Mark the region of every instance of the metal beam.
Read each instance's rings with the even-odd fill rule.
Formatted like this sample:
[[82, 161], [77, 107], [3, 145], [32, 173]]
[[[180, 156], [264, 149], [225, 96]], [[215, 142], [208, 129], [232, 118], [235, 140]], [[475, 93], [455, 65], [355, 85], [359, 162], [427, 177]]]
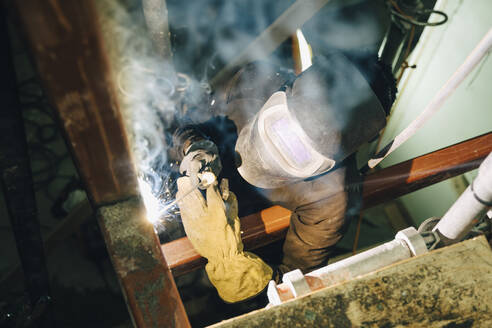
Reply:
[[168, 12], [166, 0], [142, 0], [143, 10], [150, 36], [159, 55], [164, 59], [172, 59], [172, 49], [170, 39], [170, 34], [168, 20]]
[[296, 29], [300, 28], [330, 1], [330, 7], [335, 8], [340, 8], [359, 3], [363, 0], [297, 0], [286, 10], [269, 26], [256, 38], [249, 44], [235, 57], [230, 60], [210, 81], [211, 87], [216, 87], [227, 80], [237, 69], [246, 64], [253, 61], [266, 59], [272, 53], [286, 40], [295, 33]]
[[163, 258], [153, 226], [146, 218], [146, 214], [144, 206], [140, 199], [136, 198], [110, 205], [99, 208], [98, 215], [101, 227], [112, 262], [120, 281], [133, 322], [136, 327], [190, 327], [180, 296], [178, 292], [171, 272]]
[[43, 242], [37, 210], [34, 187], [27, 140], [23, 120], [21, 106], [19, 102], [16, 77], [8, 33], [6, 12], [0, 3], [0, 41], [3, 45], [3, 50], [0, 55], [0, 65], [2, 74], [0, 78], [0, 98], [2, 102], [0, 109], [0, 185], [2, 189], [24, 276], [24, 282], [30, 302], [30, 309], [26, 309], [27, 317], [26, 322], [18, 323], [26, 326], [34, 324], [38, 327], [53, 327], [54, 325], [49, 278], [43, 246]]
[[14, 3], [46, 91], [58, 114], [79, 172], [84, 182], [93, 206], [97, 208], [99, 222], [134, 324], [139, 327], [188, 327], [189, 323], [173, 279], [162, 254], [152, 226], [145, 218], [143, 205], [138, 198], [137, 178], [122, 120], [99, 23], [99, 19], [94, 0], [55, 0], [49, 1], [19, 0]]
[[407, 161], [388, 167], [367, 175], [365, 179], [363, 191], [364, 207], [368, 208], [399, 197], [417, 190], [477, 168], [483, 160], [492, 150], [492, 132], [485, 134], [451, 146], [429, 153]]
[[263, 59], [270, 55], [279, 45], [290, 37], [299, 28], [331, 0], [298, 0], [293, 4], [254, 40], [248, 45], [234, 58], [214, 76], [210, 82], [214, 88], [232, 75], [236, 69], [243, 65], [256, 60]]
[[91, 1], [54, 1], [42, 2], [29, 0], [15, 2], [39, 72], [50, 101], [54, 104], [62, 123], [77, 165], [93, 202], [97, 204], [109, 203], [125, 198], [137, 195], [137, 182], [119, 109], [115, 90], [109, 72], [109, 67], [102, 43], [96, 12]]
[[[367, 175], [363, 183], [363, 208], [369, 208], [441, 181], [477, 168], [481, 162], [492, 150], [492, 132], [395, 165]], [[275, 206], [241, 219], [241, 226], [243, 242], [246, 250], [252, 250], [268, 244], [280, 239], [285, 235], [290, 223], [290, 211], [279, 206]], [[175, 277], [203, 267], [206, 262], [194, 249], [188, 239], [185, 237], [160, 246]]]

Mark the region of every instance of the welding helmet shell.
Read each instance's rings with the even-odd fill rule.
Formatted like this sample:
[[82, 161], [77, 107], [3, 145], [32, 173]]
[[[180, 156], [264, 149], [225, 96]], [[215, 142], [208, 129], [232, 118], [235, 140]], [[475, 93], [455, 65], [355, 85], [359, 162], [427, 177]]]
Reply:
[[386, 123], [384, 110], [368, 83], [352, 63], [343, 54], [333, 53], [328, 56], [315, 59], [313, 66], [296, 79], [292, 85], [274, 93], [266, 102], [261, 109], [241, 131], [236, 144], [236, 150], [239, 159], [238, 171], [245, 180], [260, 188], [276, 188], [327, 172], [366, 142], [375, 137]]

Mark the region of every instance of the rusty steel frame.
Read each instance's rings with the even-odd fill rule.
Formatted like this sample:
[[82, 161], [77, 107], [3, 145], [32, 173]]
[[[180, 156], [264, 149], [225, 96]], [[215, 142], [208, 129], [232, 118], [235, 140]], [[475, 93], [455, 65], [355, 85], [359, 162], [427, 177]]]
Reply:
[[[417, 190], [477, 168], [481, 162], [492, 150], [492, 132], [462, 142], [368, 174], [365, 178], [363, 184], [363, 208], [369, 208]], [[271, 243], [284, 237], [290, 223], [291, 211], [279, 206], [275, 206], [257, 213], [241, 218], [242, 239], [246, 250], [252, 250]], [[195, 250], [187, 238], [183, 237], [174, 241], [161, 245], [166, 261], [172, 270], [174, 276], [178, 276], [203, 267], [206, 262]]]
[[56, 110], [78, 170], [84, 182], [93, 208], [97, 211], [98, 219], [134, 325], [138, 327], [189, 327], [189, 322], [171, 272], [166, 263], [152, 225], [145, 219], [145, 210], [138, 193], [137, 178], [124, 127], [100, 27], [98, 13], [93, 0], [53, 0], [49, 1], [27, 0], [18, 0], [13, 2], [16, 14], [27, 40], [45, 90]]

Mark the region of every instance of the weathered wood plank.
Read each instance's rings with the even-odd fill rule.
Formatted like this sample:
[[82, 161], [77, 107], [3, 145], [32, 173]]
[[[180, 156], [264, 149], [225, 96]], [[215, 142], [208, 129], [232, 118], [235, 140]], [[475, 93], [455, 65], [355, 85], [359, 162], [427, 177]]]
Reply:
[[490, 327], [492, 323], [491, 303], [492, 299], [492, 251], [484, 237], [479, 237], [400, 262], [380, 270], [341, 284], [321, 290], [271, 308], [257, 311], [214, 325], [221, 328], [232, 327], [394, 327]]

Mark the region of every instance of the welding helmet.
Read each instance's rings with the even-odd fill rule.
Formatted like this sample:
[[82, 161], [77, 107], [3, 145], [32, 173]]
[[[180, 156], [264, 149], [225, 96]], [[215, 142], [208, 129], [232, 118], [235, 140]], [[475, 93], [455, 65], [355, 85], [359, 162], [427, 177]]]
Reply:
[[272, 94], [259, 111], [240, 132], [236, 145], [238, 171], [245, 180], [259, 188], [276, 188], [324, 173], [330, 170], [359, 148], [364, 143], [375, 137], [386, 123], [384, 110], [370, 86], [354, 65], [341, 54], [335, 53], [322, 58], [317, 58], [313, 65], [291, 84]]

